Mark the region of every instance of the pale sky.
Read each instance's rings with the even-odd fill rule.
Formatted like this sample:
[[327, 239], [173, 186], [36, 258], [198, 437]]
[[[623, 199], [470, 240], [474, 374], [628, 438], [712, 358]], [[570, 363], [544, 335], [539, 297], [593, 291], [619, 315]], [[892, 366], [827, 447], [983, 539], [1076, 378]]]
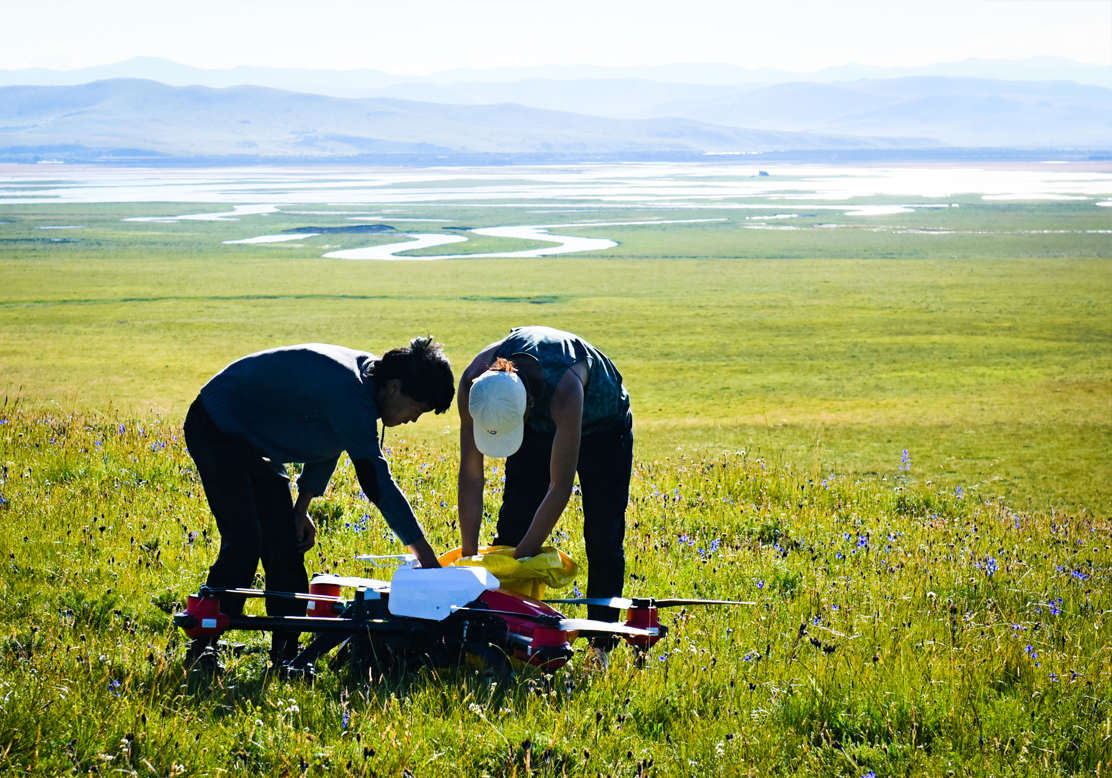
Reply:
[[146, 0], [0, 0], [0, 69], [39, 67], [66, 69], [107, 64], [137, 56], [155, 56], [206, 69], [243, 65], [325, 69], [372, 69], [417, 76], [446, 69], [581, 64], [621, 66], [706, 62], [806, 71], [850, 63], [893, 66], [922, 65], [978, 57], [1004, 60], [1050, 54], [1088, 63], [1112, 65], [1112, 0], [767, 0], [758, 4], [735, 0], [487, 0], [201, 0], [153, 2]]

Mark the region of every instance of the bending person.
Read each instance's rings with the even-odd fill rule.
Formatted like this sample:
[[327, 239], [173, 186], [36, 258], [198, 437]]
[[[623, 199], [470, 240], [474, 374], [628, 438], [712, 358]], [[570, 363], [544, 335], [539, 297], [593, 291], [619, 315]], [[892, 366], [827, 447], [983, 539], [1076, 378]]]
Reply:
[[[263, 351], [243, 357], [227, 366], [203, 387], [184, 420], [185, 439], [221, 536], [220, 549], [206, 580], [208, 586], [230, 588], [250, 586], [261, 558], [268, 589], [298, 592], [308, 591], [304, 555], [315, 543], [316, 528], [307, 511], [312, 499], [323, 494], [343, 450], [349, 454], [364, 494], [377, 506], [395, 535], [416, 554], [423, 568], [439, 566], [408, 501], [392, 477], [378, 442], [378, 419], [386, 428], [414, 421], [427, 412], [444, 413], [449, 407], [456, 387], [449, 362], [432, 338], [415, 338], [408, 347], [393, 349], [381, 357], [336, 345], [306, 344]], [[274, 632], [271, 660], [279, 664], [297, 655], [297, 632]], [[304, 615], [305, 601], [266, 598], [266, 611], [271, 616]], [[216, 666], [215, 644], [200, 638], [192, 643], [186, 658]], [[303, 463], [294, 503], [284, 463]], [[243, 597], [223, 596], [221, 609], [232, 616], [243, 612]]]
[[[577, 472], [583, 500], [585, 546], [588, 565], [587, 597], [620, 596], [624, 580], [624, 533], [632, 464], [633, 436], [629, 398], [617, 369], [607, 357], [579, 336], [544, 326], [515, 327], [507, 337], [483, 349], [462, 373], [456, 403], [461, 418], [458, 505], [463, 556], [477, 553], [482, 511], [484, 456], [506, 457], [505, 484], [494, 543], [515, 546], [515, 557], [535, 555], [552, 531], [569, 500]], [[592, 618], [614, 619], [618, 612], [594, 606], [588, 610]], [[607, 650], [615, 641], [597, 640], [595, 645]]]

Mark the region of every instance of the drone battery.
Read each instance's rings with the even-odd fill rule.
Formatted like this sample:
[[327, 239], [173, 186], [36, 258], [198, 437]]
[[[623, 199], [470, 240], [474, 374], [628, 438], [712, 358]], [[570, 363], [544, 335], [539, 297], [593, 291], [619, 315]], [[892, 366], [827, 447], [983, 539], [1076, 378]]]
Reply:
[[338, 598], [342, 587], [337, 583], [313, 581], [309, 586], [309, 594], [320, 597], [325, 599], [313, 599], [309, 600], [306, 612], [306, 616], [327, 618], [337, 616], [338, 604], [334, 598]]

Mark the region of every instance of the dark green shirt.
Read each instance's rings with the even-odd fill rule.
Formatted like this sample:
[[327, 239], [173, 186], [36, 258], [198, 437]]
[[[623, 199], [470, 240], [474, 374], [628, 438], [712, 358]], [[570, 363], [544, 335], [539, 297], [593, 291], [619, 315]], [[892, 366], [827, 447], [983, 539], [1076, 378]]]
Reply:
[[621, 374], [607, 357], [585, 340], [571, 333], [543, 326], [515, 327], [495, 350], [495, 357], [509, 358], [518, 353], [531, 355], [538, 360], [545, 376], [543, 387], [526, 422], [526, 428], [545, 434], [554, 434], [555, 428], [550, 406], [557, 385], [569, 368], [579, 362], [584, 362], [588, 370], [588, 379], [585, 392], [582, 425], [583, 436], [624, 424], [630, 406], [629, 397], [623, 385]]

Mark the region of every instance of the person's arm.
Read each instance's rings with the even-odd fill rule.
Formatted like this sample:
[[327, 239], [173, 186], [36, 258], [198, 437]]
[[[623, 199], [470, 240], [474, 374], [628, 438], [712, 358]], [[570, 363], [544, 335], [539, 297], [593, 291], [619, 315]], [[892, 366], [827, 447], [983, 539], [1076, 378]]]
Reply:
[[550, 479], [548, 491], [537, 509], [529, 528], [515, 548], [514, 557], [519, 558], [536, 555], [550, 534], [568, 502], [573, 486], [579, 453], [584, 397], [584, 389], [582, 381], [575, 371], [569, 369], [558, 384], [551, 403], [551, 414], [556, 427], [550, 462]]
[[461, 550], [462, 556], [471, 556], [478, 553], [478, 545], [482, 517], [484, 477], [484, 457], [478, 450], [474, 442], [472, 425], [469, 418], [466, 423], [461, 420], [460, 437], [460, 460], [458, 478], [458, 514], [460, 526]]
[[316, 525], [308, 514], [308, 509], [312, 499], [323, 494], [337, 464], [338, 456], [332, 458], [306, 463], [296, 483], [298, 494], [293, 513], [297, 551], [304, 553], [315, 545]]
[[475, 358], [462, 375], [457, 393], [457, 408], [460, 418], [460, 457], [457, 487], [457, 503], [460, 531], [462, 556], [477, 555], [482, 517], [484, 477], [484, 457], [475, 445], [473, 431], [473, 422], [469, 409], [469, 393], [472, 382], [489, 367], [499, 342], [488, 347]]
[[441, 567], [437, 555], [427, 540], [423, 535], [408, 546], [411, 552], [416, 556], [421, 568], [426, 569]]
[[298, 552], [305, 553], [315, 545], [316, 525], [308, 514], [308, 508], [314, 495], [300, 490], [294, 508], [294, 521], [296, 542]]
[[369, 501], [376, 505], [393, 532], [417, 557], [422, 568], [440, 567], [435, 553], [427, 541], [411, 507], [390, 474], [385, 458], [380, 455], [374, 460], [352, 458], [358, 481]]
[[310, 498], [322, 495], [325, 491], [338, 462], [338, 455], [328, 458], [304, 463], [304, 467], [296, 482], [299, 495], [307, 492]]

